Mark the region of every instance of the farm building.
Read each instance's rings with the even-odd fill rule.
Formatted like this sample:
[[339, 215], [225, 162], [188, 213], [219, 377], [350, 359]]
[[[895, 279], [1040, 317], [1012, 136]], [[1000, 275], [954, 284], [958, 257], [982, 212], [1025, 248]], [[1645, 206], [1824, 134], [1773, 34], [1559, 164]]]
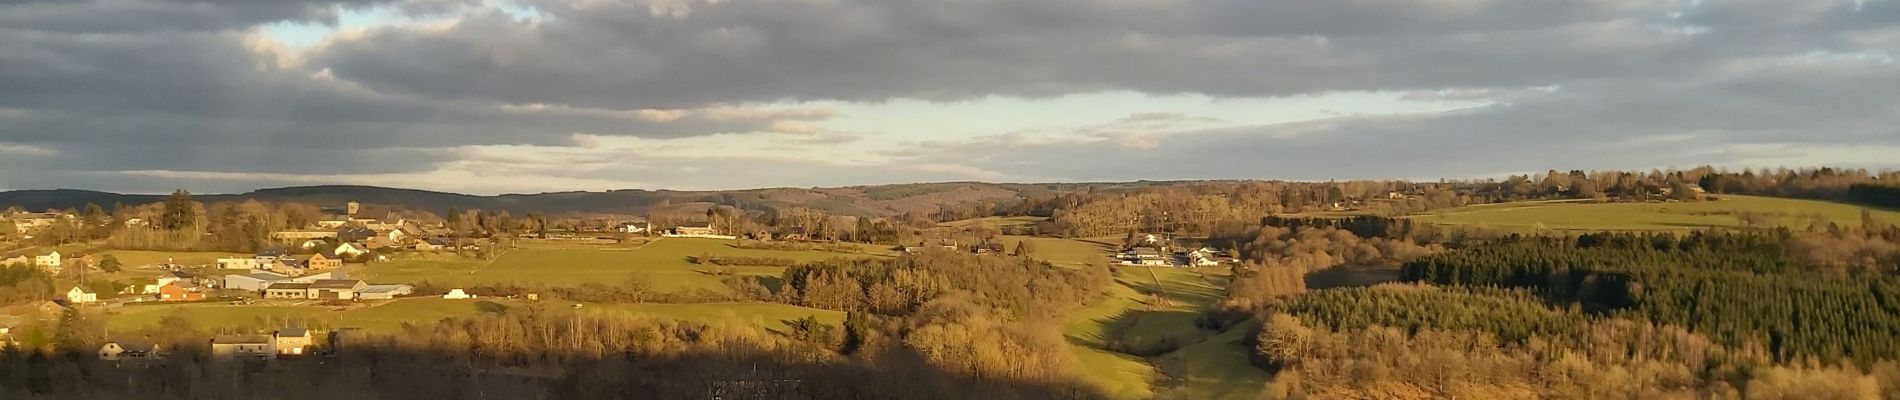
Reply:
[[275, 282], [283, 282], [290, 281], [292, 278], [286, 275], [269, 272], [256, 272], [254, 273], [239, 275], [227, 275], [225, 279], [225, 287], [229, 289], [256, 291], [262, 290], [266, 287]]
[[319, 280], [310, 284], [308, 291], [308, 298], [312, 299], [335, 300], [350, 300], [356, 298], [356, 293], [367, 286], [362, 280]]
[[470, 294], [468, 294], [462, 289], [457, 288], [450, 291], [442, 296], [442, 298], [447, 299], [465, 299], [474, 298], [477, 296]]
[[326, 272], [310, 274], [297, 277], [291, 277], [286, 275], [268, 272], [257, 272], [249, 274], [233, 275], [227, 275], [224, 280], [224, 287], [228, 289], [246, 290], [255, 292], [263, 290], [271, 284], [279, 282], [312, 283], [316, 281], [336, 278], [341, 276], [333, 272]]
[[220, 269], [256, 269], [259, 264], [255, 257], [228, 257], [216, 259]]
[[285, 282], [271, 283], [264, 291], [264, 297], [268, 299], [303, 299], [308, 297], [308, 292], [311, 284], [307, 283]]
[[399, 296], [408, 295], [413, 293], [414, 287], [410, 285], [400, 284], [394, 285], [368, 285], [357, 293], [357, 297], [361, 299], [372, 300], [392, 299]]

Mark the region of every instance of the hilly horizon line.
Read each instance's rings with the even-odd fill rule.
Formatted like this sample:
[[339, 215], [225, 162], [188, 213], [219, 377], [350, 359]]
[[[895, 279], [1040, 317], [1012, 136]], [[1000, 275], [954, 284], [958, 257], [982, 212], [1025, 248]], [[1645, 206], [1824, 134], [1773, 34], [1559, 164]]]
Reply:
[[[987, 185], [1102, 185], [1148, 183], [1206, 183], [1229, 182], [1304, 182], [1395, 181], [1424, 182], [1419, 180], [1403, 179], [1357, 179], [1311, 180], [1254, 178], [1250, 179], [1142, 179], [1119, 181], [1016, 182], [964, 181], [935, 181], [829, 186], [776, 186], [721, 189], [656, 189], [636, 188], [554, 191], [527, 193], [514, 192], [491, 194], [476, 194], [437, 190], [387, 186], [343, 184], [284, 186], [276, 187], [261, 187], [241, 192], [187, 192], [194, 196], [239, 196], [267, 192], [310, 189], [377, 189], [489, 198], [499, 197], [581, 193], [647, 192], [705, 193], [718, 192], [736, 192], [787, 189], [791, 190], [840, 189], [916, 185], [978, 184]], [[104, 190], [72, 188], [55, 188], [51, 189], [3, 189], [0, 193], [53, 192], [83, 193], [132, 196], [166, 196], [171, 192], [123, 192]], [[1454, 181], [1464, 180], [1445, 178]]]

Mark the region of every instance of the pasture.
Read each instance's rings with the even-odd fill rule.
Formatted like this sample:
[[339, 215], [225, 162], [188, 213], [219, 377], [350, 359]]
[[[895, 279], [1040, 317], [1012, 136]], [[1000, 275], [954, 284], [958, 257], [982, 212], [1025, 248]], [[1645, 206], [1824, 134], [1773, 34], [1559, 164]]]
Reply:
[[1058, 266], [1073, 268], [1088, 266], [1099, 266], [1109, 262], [1114, 249], [1105, 244], [1058, 238], [1003, 235], [999, 239], [1005, 246], [1005, 251], [1014, 252], [1024, 240], [1031, 242], [1034, 250], [1030, 258], [1047, 261]]
[[[1690, 202], [1639, 202], [1593, 203], [1585, 201], [1544, 201], [1489, 204], [1438, 210], [1407, 217], [1429, 224], [1491, 227], [1509, 231], [1682, 230], [1747, 227], [1751, 221], [1755, 226], [1783, 226], [1800, 229], [1813, 225], [1838, 224], [1842, 226], [1857, 226], [1861, 224], [1861, 206], [1823, 201], [1749, 196], [1723, 195], [1718, 200]], [[1890, 222], [1900, 222], [1900, 212], [1875, 209], [1872, 213], [1879, 219]]]
[[222, 252], [183, 252], [161, 251], [127, 250], [106, 250], [95, 254], [96, 258], [110, 255], [116, 258], [127, 268], [159, 264], [168, 262], [185, 265], [207, 265], [216, 264], [219, 258], [249, 256], [249, 254]]
[[[621, 285], [634, 278], [659, 291], [683, 292], [703, 289], [723, 293], [731, 290], [708, 269], [691, 261], [694, 257], [717, 256], [787, 258], [802, 262], [851, 257], [877, 257], [881, 255], [808, 251], [789, 251], [736, 248], [730, 240], [694, 238], [664, 238], [637, 247], [591, 246], [584, 248], [559, 248], [527, 247], [508, 250], [493, 261], [470, 260], [447, 255], [422, 255], [366, 265], [362, 270], [366, 280], [378, 283], [427, 282], [437, 286], [513, 285], [528, 287], [541, 286], [577, 286], [589, 283]], [[738, 275], [776, 277], [782, 273], [783, 267], [738, 266], [733, 268]]]

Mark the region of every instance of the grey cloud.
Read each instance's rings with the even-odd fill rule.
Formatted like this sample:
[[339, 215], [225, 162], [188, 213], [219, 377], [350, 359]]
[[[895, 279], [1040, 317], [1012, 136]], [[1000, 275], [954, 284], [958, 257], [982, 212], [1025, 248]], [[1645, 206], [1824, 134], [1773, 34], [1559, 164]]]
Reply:
[[[1127, 179], [1276, 178], [1313, 179], [1453, 177], [1541, 171], [1552, 168], [1615, 169], [1712, 164], [1731, 165], [1761, 157], [1784, 157], [1810, 147], [1900, 146], [1900, 130], [1890, 122], [1900, 120], [1900, 100], [1872, 88], [1900, 86], [1900, 70], [1877, 62], [1832, 61], [1779, 62], [1682, 81], [1644, 79], [1592, 82], [1538, 95], [1519, 95], [1514, 102], [1433, 114], [1339, 118], [1277, 125], [1211, 129], [1175, 133], [1159, 139], [1155, 148], [1131, 148], [1109, 140], [1086, 143], [1024, 144], [1012, 137], [995, 137], [952, 145], [940, 143], [922, 144], [932, 150], [895, 153], [912, 162], [964, 162], [988, 166], [1017, 180], [1123, 180]], [[1900, 159], [1855, 165], [1876, 168], [1900, 168]], [[1730, 147], [1743, 144], [1772, 146], [1752, 149]]]
[[25, 29], [50, 32], [73, 33], [172, 31], [213, 31], [246, 27], [254, 24], [288, 20], [335, 24], [339, 6], [359, 7], [386, 2], [381, 0], [254, 0], [232, 1], [194, 0], [50, 0], [0, 2], [6, 12], [0, 14], [0, 29]]
[[[1723, 16], [1721, 7], [1663, 1], [1499, 1], [1335, 2], [1238, 0], [1117, 2], [1099, 1], [979, 2], [901, 1], [762, 2], [685, 2], [684, 11], [659, 12], [639, 2], [538, 2], [546, 21], [521, 21], [499, 13], [467, 20], [448, 30], [424, 32], [391, 29], [327, 48], [314, 59], [345, 78], [392, 90], [438, 97], [580, 104], [613, 107], [674, 107], [726, 102], [795, 99], [882, 100], [892, 98], [963, 99], [997, 94], [1037, 96], [1108, 90], [1248, 96], [1284, 95], [1333, 90], [1388, 90], [1530, 86], [1631, 75], [1687, 76], [1731, 58], [1810, 50], [1816, 41], [1831, 41], [1844, 20], [1877, 20], [1876, 11], [1855, 11], [1852, 0], [1804, 2], [1770, 28], [1754, 28], [1748, 18]], [[1692, 35], [1685, 29], [1710, 25], [1722, 35]]]
[[[635, 1], [527, 1], [545, 15], [526, 20], [493, 9], [479, 12], [443, 29], [384, 28], [319, 48], [293, 66], [252, 50], [245, 31], [278, 20], [335, 23], [339, 8], [384, 5], [417, 15], [470, 11], [473, 0], [274, 0], [270, 1], [152, 0], [0, 1], [0, 143], [52, 152], [0, 155], [0, 186], [153, 189], [152, 180], [85, 171], [168, 170], [325, 174], [428, 171], [458, 161], [567, 177], [640, 176], [668, 186], [800, 186], [1005, 177], [1091, 180], [1241, 177], [1325, 178], [1469, 174], [1563, 166], [1615, 168], [1664, 164], [1718, 163], [1749, 157], [1744, 151], [1698, 151], [1737, 143], [1896, 144], [1900, 107], [1888, 92], [1900, 83], [1891, 60], [1900, 49], [1900, 3], [1889, 1], [1385, 0], [669, 1], [671, 8]], [[483, 144], [571, 145], [576, 133], [664, 138], [772, 130], [812, 133], [771, 137], [786, 148], [830, 146], [881, 132], [832, 132], [815, 123], [833, 117], [824, 110], [639, 114], [635, 109], [682, 109], [785, 100], [969, 99], [990, 96], [1050, 96], [1108, 90], [1240, 98], [1357, 90], [1420, 91], [1422, 97], [1503, 101], [1486, 108], [1431, 115], [1344, 118], [1279, 126], [1201, 129], [1208, 122], [1168, 111], [1069, 130], [1059, 146], [1007, 143], [1052, 132], [1027, 132], [965, 147], [892, 149], [902, 163], [873, 167], [784, 159], [733, 159], [694, 167], [575, 156], [571, 172], [457, 149]], [[197, 182], [211, 189], [255, 187], [258, 183], [216, 179]]]

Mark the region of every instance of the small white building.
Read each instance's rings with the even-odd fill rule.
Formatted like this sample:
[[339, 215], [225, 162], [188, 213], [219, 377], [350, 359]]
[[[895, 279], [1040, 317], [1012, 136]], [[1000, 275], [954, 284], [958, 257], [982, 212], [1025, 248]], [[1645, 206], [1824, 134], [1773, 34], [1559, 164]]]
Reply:
[[75, 304], [90, 303], [98, 301], [97, 294], [84, 288], [75, 286], [65, 294], [66, 300], [70, 303]]
[[465, 293], [463, 289], [456, 288], [441, 296], [445, 299], [467, 299], [476, 298], [477, 296], [471, 294]]

